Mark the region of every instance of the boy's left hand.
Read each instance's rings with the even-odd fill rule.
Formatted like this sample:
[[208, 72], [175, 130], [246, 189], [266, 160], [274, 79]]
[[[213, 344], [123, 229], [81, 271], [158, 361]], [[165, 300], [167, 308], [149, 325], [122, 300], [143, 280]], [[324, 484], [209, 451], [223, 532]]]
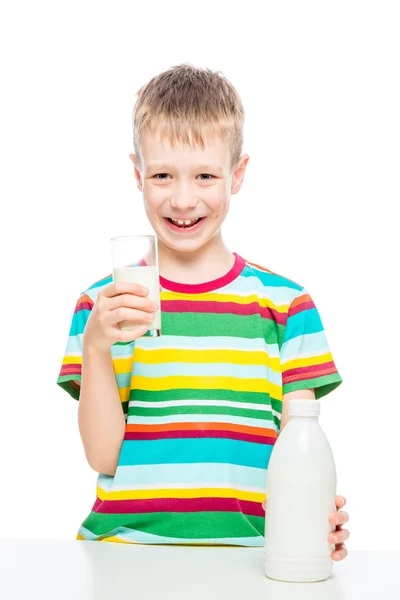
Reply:
[[[344, 511], [336, 510], [329, 517], [329, 523], [336, 526], [336, 530], [330, 533], [328, 537], [328, 543], [335, 543], [335, 549], [332, 553], [332, 559], [336, 561], [344, 560], [348, 553], [344, 543], [350, 536], [350, 532], [346, 529], [342, 529], [341, 526], [349, 520], [348, 514]], [[342, 508], [346, 503], [346, 499], [338, 494], [335, 498], [335, 504], [338, 509]], [[266, 509], [266, 499], [261, 503], [265, 511]]]

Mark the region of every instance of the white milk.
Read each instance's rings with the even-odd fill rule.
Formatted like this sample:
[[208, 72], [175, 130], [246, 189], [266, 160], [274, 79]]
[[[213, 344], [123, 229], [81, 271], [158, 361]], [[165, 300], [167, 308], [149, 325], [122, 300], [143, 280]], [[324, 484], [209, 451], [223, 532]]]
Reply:
[[[136, 283], [140, 285], [146, 286], [149, 290], [147, 297], [156, 303], [158, 307], [157, 311], [153, 313], [155, 318], [147, 325], [149, 330], [155, 335], [161, 335], [161, 319], [160, 294], [158, 270], [156, 266], [133, 266], [114, 269], [114, 281], [122, 281]], [[120, 324], [121, 330], [134, 330], [139, 326], [134, 326], [127, 321], [122, 321]]]
[[335, 500], [336, 492], [336, 471], [333, 454], [329, 443], [318, 422], [321, 402], [312, 399], [304, 400], [293, 399], [289, 401], [289, 419], [275, 443], [270, 459], [267, 474], [267, 496], [265, 530], [265, 573], [269, 578], [288, 582], [311, 582], [324, 580], [330, 577], [333, 564], [331, 554], [336, 546], [328, 542], [329, 533], [335, 530], [335, 525], [331, 525], [328, 520], [330, 514], [336, 510]]

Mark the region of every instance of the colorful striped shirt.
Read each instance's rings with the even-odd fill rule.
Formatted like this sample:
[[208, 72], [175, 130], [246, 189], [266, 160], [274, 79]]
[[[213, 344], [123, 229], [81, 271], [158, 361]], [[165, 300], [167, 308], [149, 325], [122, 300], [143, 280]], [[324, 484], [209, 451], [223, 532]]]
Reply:
[[[334, 390], [342, 381], [332, 357], [318, 311], [309, 294], [301, 285], [246, 260], [235, 253], [235, 265], [221, 278], [202, 284], [181, 284], [160, 277], [162, 333], [160, 337], [145, 336], [128, 343], [116, 343], [111, 348], [111, 356], [126, 426], [115, 475], [98, 474], [95, 503], [77, 532], [77, 539], [149, 544], [207, 544], [253, 546], [263, 546], [265, 513], [261, 505], [266, 496], [266, 477], [270, 455], [280, 431], [283, 394], [313, 387], [317, 399]], [[111, 274], [80, 294], [73, 316], [66, 349], [57, 383], [79, 401], [82, 357], [82, 340], [86, 323], [99, 291], [112, 282]]]

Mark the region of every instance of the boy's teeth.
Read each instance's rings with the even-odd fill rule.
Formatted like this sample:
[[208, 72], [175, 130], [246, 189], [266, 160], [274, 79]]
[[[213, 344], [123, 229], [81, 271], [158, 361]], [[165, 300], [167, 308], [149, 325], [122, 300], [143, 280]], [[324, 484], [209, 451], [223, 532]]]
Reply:
[[171, 217], [172, 222], [177, 225], [182, 226], [188, 226], [193, 224], [199, 220], [197, 219], [191, 219], [187, 220], [173, 219]]

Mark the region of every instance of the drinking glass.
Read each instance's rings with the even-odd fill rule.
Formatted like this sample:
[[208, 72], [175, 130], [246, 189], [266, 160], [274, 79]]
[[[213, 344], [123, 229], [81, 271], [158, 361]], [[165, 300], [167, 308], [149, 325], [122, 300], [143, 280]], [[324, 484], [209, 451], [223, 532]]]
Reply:
[[[154, 315], [153, 321], [149, 323], [148, 334], [153, 337], [157, 337], [161, 335], [161, 315], [158, 258], [158, 252], [157, 237], [154, 235], [130, 235], [128, 236], [120, 236], [111, 238], [112, 259], [113, 271], [113, 281], [118, 281], [133, 282], [145, 286], [149, 289], [148, 297], [157, 304], [158, 308]], [[139, 325], [134, 325], [128, 321], [122, 321], [119, 326], [123, 330], [135, 330]]]

